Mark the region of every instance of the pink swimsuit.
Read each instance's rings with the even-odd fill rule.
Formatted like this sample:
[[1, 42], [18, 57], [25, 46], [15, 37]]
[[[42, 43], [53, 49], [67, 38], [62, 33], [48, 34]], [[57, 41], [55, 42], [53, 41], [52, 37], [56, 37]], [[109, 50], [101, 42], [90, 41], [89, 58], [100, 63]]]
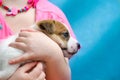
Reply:
[[[70, 24], [69, 24], [67, 19], [63, 12], [57, 7], [53, 4], [51, 3], [47, 0], [39, 0], [39, 1], [36, 6], [36, 21], [41, 20], [49, 19], [53, 19], [61, 22], [67, 25], [69, 30], [70, 30], [71, 35], [74, 37], [75, 37], [75, 36], [70, 26]], [[5, 21], [4, 18], [0, 12], [0, 40], [7, 38], [8, 36], [13, 35], [13, 32], [12, 31]]]

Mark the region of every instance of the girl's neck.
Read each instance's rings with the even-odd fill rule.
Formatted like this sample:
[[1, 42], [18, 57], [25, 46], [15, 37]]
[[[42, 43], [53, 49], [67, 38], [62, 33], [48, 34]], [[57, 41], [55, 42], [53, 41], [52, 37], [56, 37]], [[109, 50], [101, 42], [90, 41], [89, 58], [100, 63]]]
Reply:
[[20, 8], [27, 4], [27, 1], [29, 0], [3, 0], [3, 4], [7, 6], [12, 7]]

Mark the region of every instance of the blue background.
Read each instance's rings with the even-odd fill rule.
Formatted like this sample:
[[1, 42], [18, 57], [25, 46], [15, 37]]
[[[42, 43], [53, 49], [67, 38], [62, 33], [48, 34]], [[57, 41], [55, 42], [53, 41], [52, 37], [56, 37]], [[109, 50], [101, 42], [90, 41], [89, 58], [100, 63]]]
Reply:
[[120, 0], [49, 0], [53, 3], [60, 7], [66, 15], [73, 29], [76, 36], [82, 47], [79, 52], [70, 59], [70, 65], [72, 73], [72, 80], [120, 80]]

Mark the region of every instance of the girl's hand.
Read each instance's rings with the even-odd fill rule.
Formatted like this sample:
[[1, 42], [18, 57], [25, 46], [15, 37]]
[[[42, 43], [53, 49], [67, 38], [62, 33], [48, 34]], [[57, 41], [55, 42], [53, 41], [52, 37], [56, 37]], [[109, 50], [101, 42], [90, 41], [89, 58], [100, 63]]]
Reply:
[[52, 40], [43, 33], [41, 32], [33, 31], [33, 32], [29, 30], [30, 31], [24, 30], [20, 32], [19, 35], [19, 37], [15, 40], [17, 41], [12, 43], [9, 45], [15, 48], [17, 48], [24, 51], [26, 53], [21, 56], [13, 59], [9, 62], [9, 63], [13, 64], [23, 62], [29, 60], [34, 60], [47, 61], [51, 59], [57, 58], [57, 56], [63, 56], [63, 54], [59, 46]]
[[57, 44], [43, 33], [41, 32], [33, 32], [24, 31], [20, 32], [19, 36], [14, 43], [10, 44], [10, 46], [17, 48], [24, 51], [25, 53], [21, 56], [11, 60], [9, 63], [13, 64], [26, 61], [29, 60], [39, 60], [45, 62], [45, 67], [46, 65], [45, 71], [46, 75], [46, 79], [51, 80], [70, 80], [71, 77], [70, 76], [71, 74], [69, 66], [66, 62], [61, 49]]
[[[34, 62], [32, 63], [28, 63], [17, 69], [17, 71], [7, 80], [46, 80], [45, 77], [45, 73], [43, 71], [43, 65], [40, 63]], [[30, 70], [31, 70], [31, 71], [30, 72]]]

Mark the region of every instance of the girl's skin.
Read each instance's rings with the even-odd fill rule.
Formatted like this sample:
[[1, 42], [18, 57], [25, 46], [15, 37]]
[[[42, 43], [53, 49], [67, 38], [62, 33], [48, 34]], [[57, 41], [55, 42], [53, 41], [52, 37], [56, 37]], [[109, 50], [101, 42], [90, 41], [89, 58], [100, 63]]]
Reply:
[[[29, 63], [24, 65], [25, 65], [19, 68], [18, 69], [9, 80], [45, 80], [45, 73], [42, 70], [43, 70], [43, 67], [41, 63], [36, 63], [35, 61], [34, 63]], [[31, 71], [29, 71], [30, 69]], [[36, 67], [35, 67], [36, 66]], [[34, 68], [33, 67], [34, 67]], [[32, 68], [33, 68], [33, 69]], [[32, 70], [31, 69], [32, 69]]]

